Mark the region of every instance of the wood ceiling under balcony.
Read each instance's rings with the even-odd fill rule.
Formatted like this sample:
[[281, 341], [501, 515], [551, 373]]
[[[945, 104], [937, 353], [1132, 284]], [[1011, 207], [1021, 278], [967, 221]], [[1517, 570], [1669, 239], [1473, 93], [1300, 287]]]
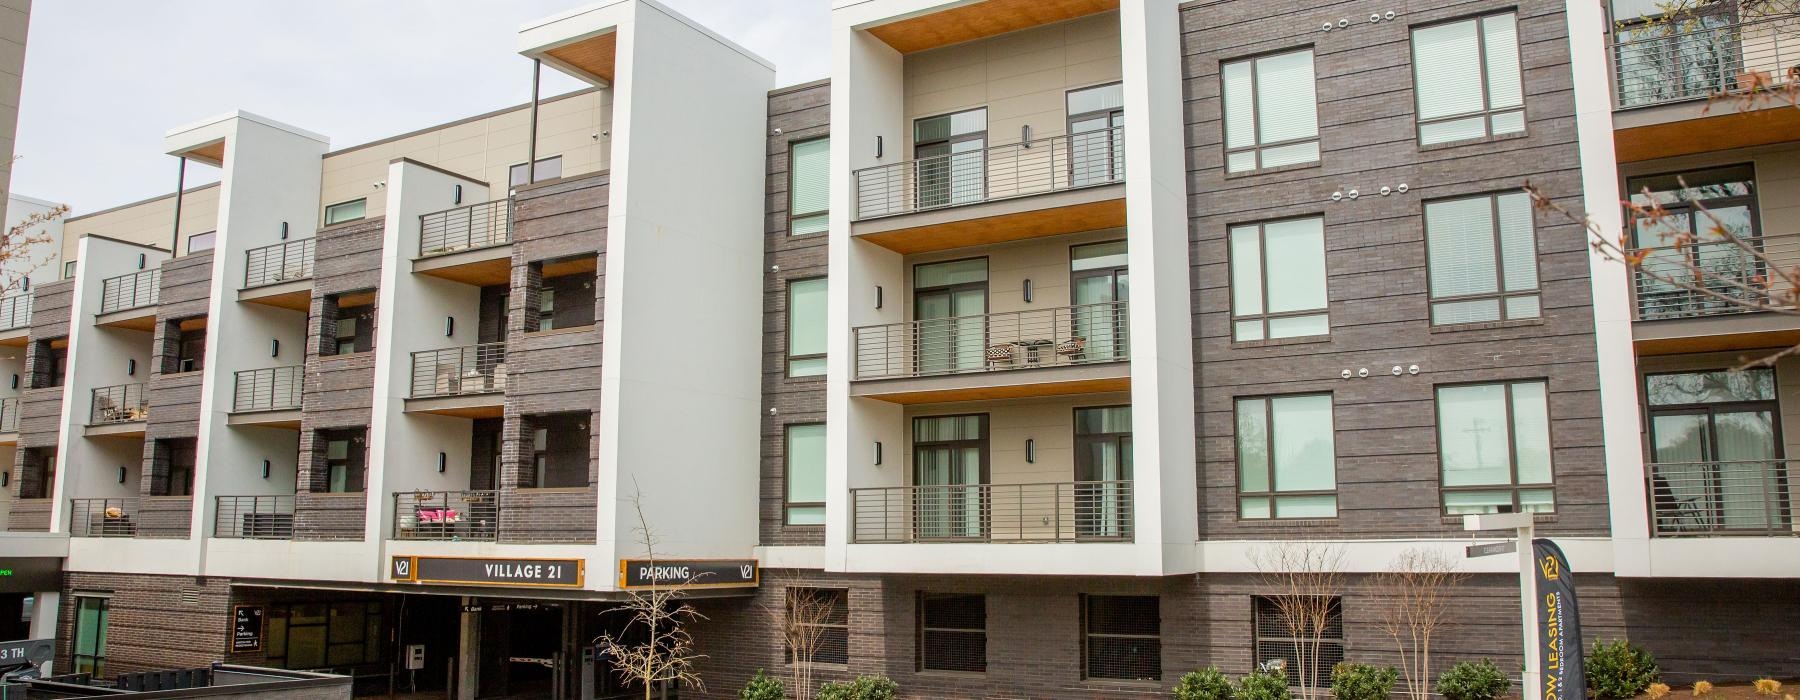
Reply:
[[907, 54], [1118, 9], [1119, 0], [985, 0], [971, 4], [872, 27], [869, 32], [902, 54]]

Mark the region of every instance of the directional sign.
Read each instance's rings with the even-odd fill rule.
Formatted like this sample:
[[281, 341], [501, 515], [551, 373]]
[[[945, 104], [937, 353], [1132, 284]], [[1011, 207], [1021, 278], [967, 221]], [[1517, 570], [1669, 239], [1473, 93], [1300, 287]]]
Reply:
[[678, 559], [636, 560], [620, 560], [620, 587], [626, 589], [642, 589], [653, 585], [676, 586], [684, 588], [753, 588], [758, 586], [760, 573], [757, 561], [753, 559], [735, 560], [700, 560]]
[[233, 607], [233, 625], [232, 652], [248, 652], [261, 650], [263, 642], [264, 610], [263, 606], [239, 605]]
[[54, 654], [54, 641], [49, 639], [38, 639], [0, 642], [0, 666], [16, 666], [26, 664], [39, 664], [50, 660]]
[[1466, 547], [1466, 558], [1473, 558], [1517, 552], [1517, 542], [1511, 540], [1500, 542], [1472, 545]]

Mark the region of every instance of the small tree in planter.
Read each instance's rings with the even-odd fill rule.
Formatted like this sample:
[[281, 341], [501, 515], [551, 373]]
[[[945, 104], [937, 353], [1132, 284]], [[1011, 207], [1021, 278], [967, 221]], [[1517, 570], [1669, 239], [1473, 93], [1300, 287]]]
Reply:
[[1454, 665], [1440, 677], [1435, 687], [1437, 692], [1448, 700], [1495, 700], [1505, 695], [1510, 688], [1510, 680], [1491, 660], [1483, 659], [1478, 662], [1462, 662]]
[[1253, 550], [1251, 558], [1262, 578], [1262, 588], [1272, 592], [1265, 595], [1277, 608], [1281, 624], [1295, 641], [1295, 668], [1300, 685], [1300, 697], [1311, 700], [1320, 689], [1314, 687], [1314, 680], [1322, 675], [1319, 671], [1324, 634], [1330, 623], [1343, 583], [1343, 550], [1338, 547], [1316, 543], [1282, 543], [1266, 549]]
[[1400, 651], [1400, 671], [1406, 682], [1406, 693], [1414, 700], [1428, 700], [1431, 690], [1431, 647], [1434, 635], [1447, 624], [1450, 605], [1455, 590], [1468, 576], [1459, 570], [1455, 561], [1435, 550], [1412, 548], [1401, 553], [1384, 573], [1376, 577], [1377, 587], [1393, 601], [1382, 612], [1377, 625], [1394, 640]]

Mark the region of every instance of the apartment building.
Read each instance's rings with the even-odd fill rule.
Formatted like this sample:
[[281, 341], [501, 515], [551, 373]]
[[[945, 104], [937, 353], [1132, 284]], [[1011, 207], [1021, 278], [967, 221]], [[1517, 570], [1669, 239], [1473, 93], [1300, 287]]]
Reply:
[[[731, 695], [755, 669], [786, 672], [786, 601], [807, 590], [831, 602], [817, 658], [821, 680], [882, 672], [911, 697], [1127, 697], [1159, 694], [1187, 670], [1214, 664], [1233, 674], [1294, 652], [1271, 608], [1270, 552], [1304, 544], [1338, 553], [1345, 581], [1326, 635], [1326, 659], [1393, 663], [1398, 649], [1378, 623], [1395, 601], [1376, 576], [1409, 548], [1445, 553], [1467, 571], [1437, 663], [1485, 657], [1520, 662], [1516, 560], [1463, 554], [1503, 534], [1464, 532], [1462, 515], [1525, 511], [1568, 552], [1580, 583], [1586, 640], [1625, 637], [1652, 649], [1673, 681], [1800, 675], [1780, 633], [1800, 621], [1791, 589], [1800, 559], [1782, 439], [1793, 362], [1727, 375], [1740, 356], [1792, 346], [1791, 319], [1659, 286], [1594, 252], [1582, 224], [1534, 207], [1522, 186], [1619, 231], [1621, 193], [1645, 188], [1677, 205], [1678, 174], [1776, 257], [1793, 177], [1791, 111], [1702, 109], [1742, 68], [1769, 65], [1800, 29], [1756, 19], [1700, 27], [1711, 44], [1622, 23], [1629, 9], [1560, 2], [1349, 3], [1325, 8], [1250, 2], [837, 0], [829, 80], [776, 88], [769, 63], [651, 0], [609, 0], [521, 27], [520, 53], [593, 88], [345, 149], [303, 129], [243, 111], [170, 130], [164, 151], [220, 173], [220, 184], [67, 220], [59, 252], [69, 278], [32, 288], [6, 538], [68, 536], [60, 586], [36, 607], [56, 619], [60, 669], [104, 673], [216, 660], [353, 673], [362, 692], [445, 691], [460, 697], [583, 697], [631, 690], [591, 664], [593, 639], [624, 630], [618, 602], [652, 577], [641, 529], [654, 531], [658, 564], [705, 572], [693, 594], [704, 695]], [[1707, 55], [1741, 63], [1677, 71]]]

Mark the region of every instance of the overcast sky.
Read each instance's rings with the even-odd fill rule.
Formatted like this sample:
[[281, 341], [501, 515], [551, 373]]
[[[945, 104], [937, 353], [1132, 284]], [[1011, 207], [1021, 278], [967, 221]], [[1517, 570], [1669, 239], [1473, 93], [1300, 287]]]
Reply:
[[[161, 150], [161, 138], [168, 129], [239, 108], [329, 136], [333, 150], [529, 101], [531, 63], [516, 52], [516, 31], [523, 22], [590, 4], [595, 0], [310, 0], [296, 3], [235, 0], [38, 0], [33, 3], [12, 186], [20, 194], [69, 203], [77, 215], [174, 191], [177, 164]], [[825, 37], [830, 3], [820, 0], [662, 0], [665, 4], [772, 61], [778, 67], [777, 86], [825, 78], [829, 58]], [[577, 82], [546, 69], [545, 97], [581, 87]], [[216, 170], [190, 167], [190, 184], [216, 179]]]

